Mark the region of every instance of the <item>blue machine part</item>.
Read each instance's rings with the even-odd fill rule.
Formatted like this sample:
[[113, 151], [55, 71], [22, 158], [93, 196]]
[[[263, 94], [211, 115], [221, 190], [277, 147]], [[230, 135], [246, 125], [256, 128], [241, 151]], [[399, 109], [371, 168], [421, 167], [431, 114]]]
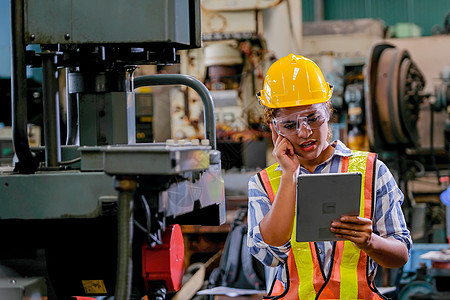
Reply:
[[[10, 1], [0, 1], [0, 78], [11, 78], [11, 49], [10, 45], [11, 35], [11, 5]], [[38, 82], [42, 82], [42, 75], [41, 68], [37, 68], [33, 69], [27, 66], [27, 77], [32, 78]], [[40, 51], [40, 45], [29, 45], [26, 50]]]
[[446, 206], [450, 206], [450, 187], [448, 188], [444, 191], [441, 193], [440, 198], [440, 199], [444, 205], [445, 204]]
[[10, 49], [11, 21], [10, 10], [11, 12], [10, 5], [10, 1], [0, 1], [0, 62], [0, 78], [10, 78], [11, 67], [10, 56], [11, 58]]
[[433, 286], [431, 283], [424, 281], [413, 281], [405, 286], [400, 292], [398, 296], [398, 300], [409, 300], [411, 295], [416, 295], [420, 294], [425, 295], [429, 294], [433, 292]]
[[427, 259], [421, 259], [420, 256], [430, 251], [439, 251], [442, 249], [448, 249], [450, 245], [442, 243], [413, 243], [411, 250], [410, 257], [408, 261], [403, 268], [403, 272], [407, 273], [410, 272], [414, 273], [419, 268], [422, 263], [426, 265], [428, 269], [431, 268], [431, 260]]

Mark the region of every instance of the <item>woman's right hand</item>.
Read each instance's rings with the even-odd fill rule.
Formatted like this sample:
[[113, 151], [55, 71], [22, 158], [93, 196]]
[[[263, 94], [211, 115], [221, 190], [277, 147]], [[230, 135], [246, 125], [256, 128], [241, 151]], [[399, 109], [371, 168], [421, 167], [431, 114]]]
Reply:
[[272, 128], [272, 137], [274, 148], [272, 153], [282, 169], [282, 175], [280, 180], [280, 184], [271, 208], [259, 224], [260, 232], [264, 241], [268, 244], [277, 247], [285, 245], [289, 241], [291, 237], [293, 225], [296, 199], [296, 176], [298, 167], [300, 163], [299, 157], [295, 152], [293, 145], [288, 139], [280, 135]]
[[298, 156], [295, 152], [294, 148], [291, 142], [286, 138], [282, 136], [277, 134], [271, 123], [272, 135], [272, 140], [274, 145], [274, 149], [272, 153], [282, 169], [284, 174], [294, 174], [296, 171], [300, 163]]

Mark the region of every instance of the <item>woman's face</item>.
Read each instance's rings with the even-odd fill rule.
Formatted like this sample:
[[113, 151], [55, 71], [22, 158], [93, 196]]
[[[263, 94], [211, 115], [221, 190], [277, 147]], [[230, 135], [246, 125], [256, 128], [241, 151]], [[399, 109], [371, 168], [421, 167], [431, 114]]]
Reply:
[[311, 105], [285, 108], [280, 108], [275, 118], [272, 123], [274, 128], [278, 134], [283, 136], [291, 142], [294, 148], [296, 153], [300, 158], [302, 164], [319, 164], [328, 158], [326, 150], [329, 145], [328, 140], [328, 127], [329, 113], [327, 105], [324, 103]]

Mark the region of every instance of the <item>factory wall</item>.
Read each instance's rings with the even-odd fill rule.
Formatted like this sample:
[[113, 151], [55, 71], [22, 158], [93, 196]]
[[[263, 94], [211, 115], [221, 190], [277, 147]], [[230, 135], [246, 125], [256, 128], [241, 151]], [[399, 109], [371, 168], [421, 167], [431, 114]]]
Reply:
[[[443, 26], [445, 16], [450, 12], [450, 2], [446, 0], [379, 0], [375, 1], [367, 0], [324, 0], [324, 20], [344, 20], [360, 18], [370, 18], [383, 20], [387, 26], [392, 26], [398, 23], [413, 23], [422, 28], [422, 35], [427, 36], [432, 35], [433, 30]], [[314, 21], [314, 0], [302, 0], [302, 4], [303, 8], [302, 12], [303, 22], [309, 22]]]

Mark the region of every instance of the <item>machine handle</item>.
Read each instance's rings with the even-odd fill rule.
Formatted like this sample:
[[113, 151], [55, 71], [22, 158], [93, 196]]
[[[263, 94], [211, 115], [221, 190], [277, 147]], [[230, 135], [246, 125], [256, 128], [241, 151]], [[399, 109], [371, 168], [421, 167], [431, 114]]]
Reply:
[[198, 93], [202, 100], [204, 109], [205, 137], [209, 142], [212, 149], [216, 150], [216, 139], [214, 109], [214, 103], [211, 95], [209, 91], [203, 83], [194, 77], [182, 74], [159, 74], [157, 75], [148, 75], [134, 78], [133, 82], [134, 84], [134, 89], [145, 86], [164, 85], [185, 85], [192, 88]]

